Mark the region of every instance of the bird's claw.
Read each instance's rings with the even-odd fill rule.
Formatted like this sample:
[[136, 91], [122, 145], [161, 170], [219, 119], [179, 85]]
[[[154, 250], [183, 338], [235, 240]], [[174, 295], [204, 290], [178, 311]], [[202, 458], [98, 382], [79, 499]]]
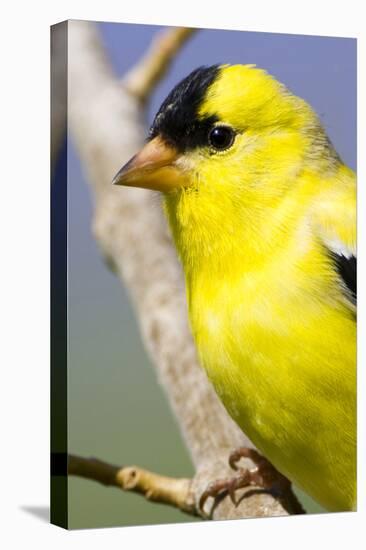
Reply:
[[206, 502], [209, 497], [213, 497], [215, 499], [222, 491], [226, 491], [229, 483], [230, 483], [230, 478], [226, 478], [228, 479], [223, 479], [214, 481], [210, 483], [202, 494], [199, 501], [199, 510], [206, 516], [204, 510], [204, 506]]
[[[210, 496], [215, 500], [219, 496], [228, 493], [233, 504], [237, 507], [237, 501], [235, 493], [239, 489], [251, 486], [255, 486], [267, 490], [275, 491], [279, 493], [283, 493], [289, 490], [291, 486], [290, 481], [275, 469], [270, 462], [253, 449], [242, 447], [230, 453], [229, 460], [229, 466], [238, 473], [235, 476], [211, 482], [201, 496], [199, 502], [199, 509], [204, 516], [208, 517], [204, 510], [205, 503]], [[254, 468], [240, 468], [236, 465], [241, 458], [250, 458], [255, 464]]]

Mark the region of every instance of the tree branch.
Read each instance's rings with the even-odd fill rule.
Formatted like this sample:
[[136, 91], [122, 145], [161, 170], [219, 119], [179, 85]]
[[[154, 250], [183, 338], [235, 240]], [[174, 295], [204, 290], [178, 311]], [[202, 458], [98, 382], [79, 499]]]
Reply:
[[177, 54], [184, 44], [196, 30], [192, 28], [178, 28], [169, 29], [159, 34], [152, 43], [148, 51], [138, 64], [124, 77], [123, 84], [126, 89], [143, 103], [148, 99], [157, 83], [163, 78]]
[[107, 486], [113, 486], [125, 491], [132, 491], [143, 495], [148, 500], [170, 505], [192, 515], [197, 515], [195, 501], [191, 492], [192, 480], [183, 478], [179, 479], [159, 475], [137, 466], [129, 466], [119, 467], [94, 458], [85, 458], [73, 455], [69, 455], [68, 468], [68, 474], [96, 481]]
[[[69, 25], [69, 118], [71, 130], [95, 197], [94, 233], [105, 258], [130, 292], [145, 344], [177, 419], [196, 469], [191, 488], [196, 504], [210, 481], [233, 475], [227, 463], [229, 451], [240, 446], [249, 446], [250, 442], [228, 415], [198, 363], [188, 323], [182, 272], [160, 206], [160, 198], [145, 190], [113, 187], [110, 183], [114, 174], [142, 145], [145, 135], [140, 89], [144, 89], [145, 98], [167, 65], [168, 55], [159, 56], [163, 69], [159, 70], [156, 49], [140, 65], [150, 67], [146, 77], [133, 78], [145, 84], [133, 90], [131, 73], [129, 90], [113, 75], [95, 27], [90, 23], [71, 21]], [[271, 495], [243, 489], [244, 497], [236, 508], [228, 497], [219, 501], [213, 512], [213, 519], [283, 515], [298, 512], [293, 493], [280, 502]], [[178, 33], [171, 52], [176, 52], [184, 34], [181, 30], [175, 29], [169, 33]]]

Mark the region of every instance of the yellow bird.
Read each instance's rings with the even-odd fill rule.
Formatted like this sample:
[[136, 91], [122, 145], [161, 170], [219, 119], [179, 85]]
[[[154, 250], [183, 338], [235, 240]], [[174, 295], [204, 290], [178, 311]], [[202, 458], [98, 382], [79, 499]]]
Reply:
[[266, 72], [252, 65], [217, 65], [196, 69], [175, 87], [163, 103], [153, 122], [147, 144], [115, 177], [114, 183], [150, 188], [164, 192], [165, 210], [184, 270], [190, 321], [200, 360], [229, 414], [276, 469], [331, 512], [356, 509], [356, 185], [354, 172], [343, 164], [311, 107]]

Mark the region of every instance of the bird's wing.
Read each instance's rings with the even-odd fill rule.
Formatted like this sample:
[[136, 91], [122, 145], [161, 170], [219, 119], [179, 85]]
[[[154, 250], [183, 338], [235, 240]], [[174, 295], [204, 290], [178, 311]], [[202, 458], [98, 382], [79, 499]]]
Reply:
[[336, 188], [320, 197], [313, 211], [313, 217], [314, 227], [317, 234], [328, 253], [340, 278], [341, 283], [347, 298], [354, 303], [356, 303], [357, 292], [356, 277], [356, 270], [357, 264], [356, 255], [356, 196], [355, 185], [351, 184]]

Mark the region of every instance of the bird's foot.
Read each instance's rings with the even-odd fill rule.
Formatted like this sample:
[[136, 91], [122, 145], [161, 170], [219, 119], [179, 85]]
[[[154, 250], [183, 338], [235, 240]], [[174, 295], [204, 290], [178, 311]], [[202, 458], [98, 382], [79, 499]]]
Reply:
[[[204, 507], [206, 502], [209, 497], [216, 498], [227, 493], [236, 507], [237, 503], [235, 492], [239, 489], [252, 486], [269, 491], [273, 494], [281, 496], [287, 493], [291, 490], [291, 483], [288, 479], [275, 469], [271, 463], [254, 449], [244, 447], [234, 450], [229, 456], [229, 464], [231, 468], [237, 472], [234, 476], [224, 479], [220, 479], [210, 483], [206, 489], [202, 494], [199, 501], [199, 509], [205, 516]], [[250, 458], [255, 465], [253, 468], [239, 468], [237, 464], [241, 458]]]

